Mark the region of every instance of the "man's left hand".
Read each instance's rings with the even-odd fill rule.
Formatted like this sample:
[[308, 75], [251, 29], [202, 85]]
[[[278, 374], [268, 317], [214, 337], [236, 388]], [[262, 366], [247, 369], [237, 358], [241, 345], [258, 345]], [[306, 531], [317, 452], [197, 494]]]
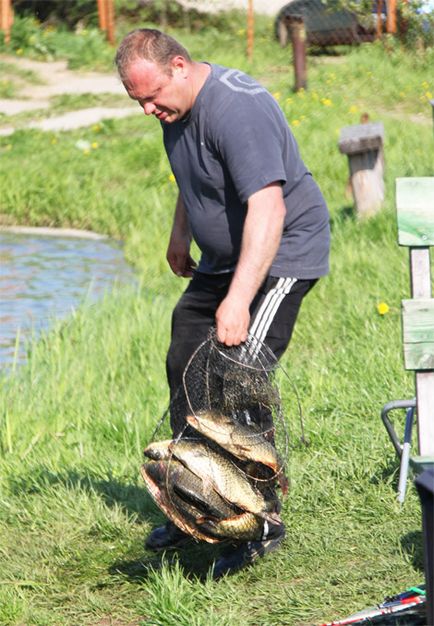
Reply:
[[222, 343], [228, 346], [238, 345], [247, 339], [250, 320], [249, 308], [239, 301], [226, 297], [221, 303], [216, 313], [217, 339]]

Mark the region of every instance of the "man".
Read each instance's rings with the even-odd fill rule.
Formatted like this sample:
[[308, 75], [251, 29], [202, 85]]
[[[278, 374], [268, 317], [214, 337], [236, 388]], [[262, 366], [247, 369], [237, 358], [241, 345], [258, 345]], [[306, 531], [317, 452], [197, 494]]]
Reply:
[[[157, 30], [139, 28], [125, 37], [116, 55], [118, 71], [129, 96], [140, 104], [146, 115], [153, 115], [161, 122], [165, 148], [179, 188], [179, 192], [167, 254], [168, 263], [176, 275], [192, 279], [173, 312], [171, 343], [167, 358], [167, 371], [172, 400], [180, 388], [184, 369], [196, 348], [207, 338], [210, 329], [215, 323], [217, 340], [227, 346], [236, 346], [246, 341], [248, 335], [261, 344], [265, 343], [279, 359], [287, 347], [302, 299], [320, 277], [328, 272], [329, 230], [328, 212], [320, 191], [300, 157], [296, 142], [277, 103], [263, 87], [242, 72], [203, 62], [195, 62], [178, 42]], [[284, 525], [271, 527], [265, 524], [261, 541], [244, 543], [220, 558], [214, 569], [215, 577], [236, 570], [277, 547], [284, 537]], [[187, 538], [172, 523], [152, 531], [147, 541], [148, 548], [159, 549], [176, 546]], [[185, 415], [172, 415], [171, 425], [175, 436], [185, 428]], [[197, 267], [189, 253], [192, 237], [203, 253]]]

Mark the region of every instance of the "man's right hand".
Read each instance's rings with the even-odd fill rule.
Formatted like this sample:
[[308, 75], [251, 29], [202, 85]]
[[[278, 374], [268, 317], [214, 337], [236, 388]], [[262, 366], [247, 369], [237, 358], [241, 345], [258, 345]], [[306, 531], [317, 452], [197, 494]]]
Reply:
[[166, 257], [170, 267], [177, 276], [190, 277], [193, 275], [193, 271], [197, 264], [190, 255], [190, 238], [185, 236], [176, 235], [175, 233], [172, 233], [167, 251]]

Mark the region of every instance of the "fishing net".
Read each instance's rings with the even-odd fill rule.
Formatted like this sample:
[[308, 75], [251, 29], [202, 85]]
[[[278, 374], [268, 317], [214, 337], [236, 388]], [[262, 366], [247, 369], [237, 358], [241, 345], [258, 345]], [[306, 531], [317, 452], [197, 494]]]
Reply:
[[[211, 329], [208, 339], [199, 346], [192, 356], [184, 371], [182, 388], [172, 402], [170, 410], [174, 422], [184, 422], [186, 412], [195, 414], [211, 411], [217, 411], [229, 416], [243, 424], [256, 426], [255, 432], [260, 431], [266, 439], [274, 443], [278, 440], [282, 455], [286, 457], [288, 439], [282, 412], [280, 396], [274, 375], [278, 362], [271, 350], [264, 344], [251, 337], [243, 344], [229, 347], [217, 341], [215, 329]], [[276, 439], [276, 428], [280, 433]], [[191, 433], [186, 426], [187, 434]]]
[[[146, 483], [160, 481], [159, 488], [151, 494], [162, 509], [182, 529], [194, 535], [194, 529], [201, 529], [197, 537], [203, 539], [202, 530], [212, 537], [214, 528], [220, 539], [227, 520], [235, 521], [227, 532], [232, 539], [238, 534], [256, 539], [264, 521], [279, 523], [280, 504], [276, 494], [278, 484], [286, 494], [287, 484], [285, 469], [289, 438], [283, 415], [279, 390], [275, 378], [277, 359], [269, 348], [252, 337], [239, 346], [228, 347], [217, 341], [214, 328], [207, 339], [195, 350], [184, 371], [182, 385], [170, 404], [171, 423], [175, 436], [166, 451], [157, 450], [158, 444], [148, 447], [147, 457], [154, 459], [154, 465], [148, 464], [142, 473]], [[200, 450], [206, 450], [210, 463], [204, 463], [197, 459]], [[240, 524], [245, 522], [246, 512], [250, 526], [245, 532]], [[229, 513], [216, 498], [216, 494], [224, 503], [232, 506]], [[249, 514], [262, 522], [258, 525], [252, 524]], [[190, 470], [201, 479], [200, 484], [195, 483]], [[155, 459], [161, 461], [160, 466], [155, 465]], [[196, 522], [200, 517], [201, 525]]]

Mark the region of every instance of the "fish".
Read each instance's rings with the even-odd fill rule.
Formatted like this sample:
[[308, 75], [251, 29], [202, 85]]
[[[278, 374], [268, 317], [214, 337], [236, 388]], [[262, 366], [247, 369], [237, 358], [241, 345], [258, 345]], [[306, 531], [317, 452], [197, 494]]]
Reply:
[[243, 510], [253, 513], [275, 524], [281, 524], [280, 516], [273, 509], [276, 504], [272, 501], [267, 501], [260, 492], [251, 483], [244, 473], [222, 453], [217, 452], [205, 443], [201, 442], [182, 439], [171, 444], [169, 448], [174, 457], [200, 478], [204, 484], [204, 493], [214, 490], [227, 501]]
[[197, 523], [201, 529], [223, 539], [229, 539], [243, 541], [259, 541], [262, 536], [264, 524], [264, 520], [249, 512], [245, 512], [222, 520], [208, 517], [198, 519]]
[[283, 463], [277, 452], [276, 448], [259, 432], [252, 426], [244, 425], [232, 418], [215, 411], [204, 411], [186, 417], [188, 424], [200, 434], [216, 443], [238, 459], [246, 461], [254, 461], [272, 469], [285, 496], [288, 490], [288, 481], [285, 475]]
[[166, 460], [170, 459], [172, 455], [170, 451], [169, 447], [173, 442], [175, 440], [164, 440], [160, 441], [154, 442], [147, 446], [143, 452], [144, 455], [152, 460], [157, 461], [162, 460]]
[[147, 479], [151, 479], [159, 489], [157, 504], [161, 504], [163, 498], [166, 505], [170, 503], [172, 517], [176, 508], [175, 518], [179, 521], [179, 517], [183, 517], [183, 529], [194, 530], [194, 536], [214, 544], [209, 539], [227, 540], [227, 539], [243, 541], [259, 540], [262, 535], [264, 520], [248, 512], [238, 513], [215, 492], [213, 498], [210, 503], [201, 493], [200, 488], [202, 481], [179, 462], [173, 459], [172, 461], [153, 461], [143, 466]]
[[167, 466], [166, 462], [152, 461], [141, 466], [141, 475], [150, 494], [158, 506], [173, 523], [185, 533], [194, 537], [195, 539], [204, 541], [208, 543], [217, 543], [221, 540], [205, 532], [206, 527], [205, 525], [201, 531], [195, 523], [197, 518], [203, 518], [203, 513], [194, 509], [190, 504], [186, 503], [173, 492], [169, 494], [166, 486], [169, 482], [167, 472]]

